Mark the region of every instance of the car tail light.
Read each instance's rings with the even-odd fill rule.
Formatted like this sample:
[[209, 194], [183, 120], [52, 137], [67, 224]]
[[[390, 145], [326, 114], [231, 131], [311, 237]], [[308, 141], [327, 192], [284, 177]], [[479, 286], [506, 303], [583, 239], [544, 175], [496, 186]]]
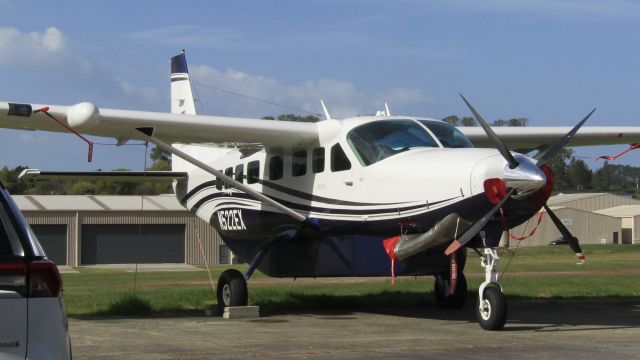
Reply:
[[9, 262], [7, 263], [0, 263], [0, 290], [11, 291], [15, 291], [23, 296], [27, 296], [27, 263], [23, 262]]
[[53, 262], [46, 260], [36, 261], [29, 264], [29, 297], [57, 297], [62, 289], [62, 279], [56, 266]]

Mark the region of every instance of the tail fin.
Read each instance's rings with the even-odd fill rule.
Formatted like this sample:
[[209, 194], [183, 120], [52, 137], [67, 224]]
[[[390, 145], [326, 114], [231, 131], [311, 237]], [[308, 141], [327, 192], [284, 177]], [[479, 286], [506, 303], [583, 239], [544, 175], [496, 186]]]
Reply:
[[171, 58], [171, 113], [178, 114], [184, 114], [195, 115], [196, 113], [195, 104], [191, 87], [184, 49], [180, 54]]

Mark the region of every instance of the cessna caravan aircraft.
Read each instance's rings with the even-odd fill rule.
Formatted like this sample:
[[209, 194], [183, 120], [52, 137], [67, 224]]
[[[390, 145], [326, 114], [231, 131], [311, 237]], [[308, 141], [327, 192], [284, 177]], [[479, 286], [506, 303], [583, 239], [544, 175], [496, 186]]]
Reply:
[[[423, 117], [391, 115], [387, 110], [376, 115], [333, 120], [323, 103], [326, 120], [312, 123], [196, 115], [184, 51], [171, 60], [171, 113], [105, 109], [88, 102], [67, 106], [0, 101], [0, 127], [31, 130], [60, 131], [114, 138], [120, 143], [136, 139], [151, 142], [172, 154], [172, 171], [137, 173], [54, 173], [29, 169], [27, 173], [45, 177], [86, 176], [128, 179], [138, 178], [173, 181], [176, 196], [185, 207], [215, 227], [230, 249], [250, 264], [245, 274], [227, 269], [218, 279], [217, 292], [219, 307], [247, 305], [247, 281], [256, 269], [275, 277], [434, 275], [436, 304], [446, 308], [461, 308], [466, 302], [467, 288], [464, 272], [467, 248], [475, 249], [481, 256], [486, 276], [478, 291], [477, 313], [480, 326], [491, 331], [503, 328], [507, 317], [506, 301], [496, 273], [499, 259], [496, 249], [503, 231], [525, 222], [544, 207], [581, 262], [585, 260], [577, 240], [546, 205], [553, 186], [553, 174], [547, 163], [566, 145], [575, 146], [640, 143], [640, 127], [582, 127], [593, 111], [574, 127], [490, 128], [477, 111], [463, 99], [482, 127], [458, 129], [441, 121]], [[535, 157], [523, 154], [537, 148]]]

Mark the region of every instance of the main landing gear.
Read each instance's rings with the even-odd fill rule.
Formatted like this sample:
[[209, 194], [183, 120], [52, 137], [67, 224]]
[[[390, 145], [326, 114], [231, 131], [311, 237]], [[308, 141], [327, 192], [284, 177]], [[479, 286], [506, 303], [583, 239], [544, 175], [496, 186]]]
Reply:
[[464, 307], [467, 297], [467, 284], [466, 279], [463, 273], [459, 272], [456, 280], [455, 289], [451, 292], [452, 279], [451, 279], [449, 274], [439, 274], [435, 275], [434, 291], [436, 304], [439, 308], [446, 309], [460, 309]]
[[485, 248], [482, 258], [482, 265], [485, 269], [485, 280], [480, 286], [478, 292], [478, 304], [476, 309], [478, 321], [481, 327], [486, 330], [499, 330], [503, 328], [506, 322], [507, 314], [507, 306], [505, 297], [502, 291], [502, 288], [498, 281], [497, 270], [499, 261], [499, 257], [496, 250], [492, 248]]
[[468, 295], [467, 288], [467, 282], [462, 270], [466, 261], [466, 254], [459, 251], [450, 256], [450, 268], [448, 273], [435, 274], [434, 292], [436, 304], [439, 308], [448, 309], [460, 309], [464, 307]]
[[251, 277], [255, 270], [266, 254], [268, 248], [262, 249], [257, 252], [244, 275], [240, 272], [238, 270], [232, 269], [225, 270], [219, 277], [216, 291], [218, 306], [220, 313], [222, 315], [227, 307], [244, 306], [248, 306], [248, 295], [247, 282]]
[[222, 315], [226, 307], [241, 306], [246, 306], [248, 303], [248, 296], [247, 283], [243, 274], [237, 270], [233, 269], [227, 269], [219, 277], [216, 291], [219, 311]]

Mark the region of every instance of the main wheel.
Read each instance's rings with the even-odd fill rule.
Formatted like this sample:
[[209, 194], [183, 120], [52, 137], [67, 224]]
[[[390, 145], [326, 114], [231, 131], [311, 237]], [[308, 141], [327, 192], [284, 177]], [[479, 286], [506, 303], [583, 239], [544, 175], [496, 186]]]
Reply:
[[450, 282], [449, 275], [435, 275], [434, 293], [435, 295], [436, 305], [441, 308], [448, 309], [460, 309], [464, 307], [467, 297], [467, 285], [466, 278], [461, 271], [457, 276], [457, 281], [456, 288], [453, 294], [449, 296], [450, 286]]
[[478, 321], [481, 327], [486, 330], [500, 330], [505, 326], [507, 315], [507, 306], [505, 297], [500, 288], [491, 286], [484, 289], [483, 299], [476, 309]]
[[217, 295], [218, 307], [222, 315], [226, 307], [235, 306], [246, 306], [248, 303], [248, 294], [246, 281], [242, 273], [234, 269], [228, 269], [223, 272], [218, 279], [217, 288]]

